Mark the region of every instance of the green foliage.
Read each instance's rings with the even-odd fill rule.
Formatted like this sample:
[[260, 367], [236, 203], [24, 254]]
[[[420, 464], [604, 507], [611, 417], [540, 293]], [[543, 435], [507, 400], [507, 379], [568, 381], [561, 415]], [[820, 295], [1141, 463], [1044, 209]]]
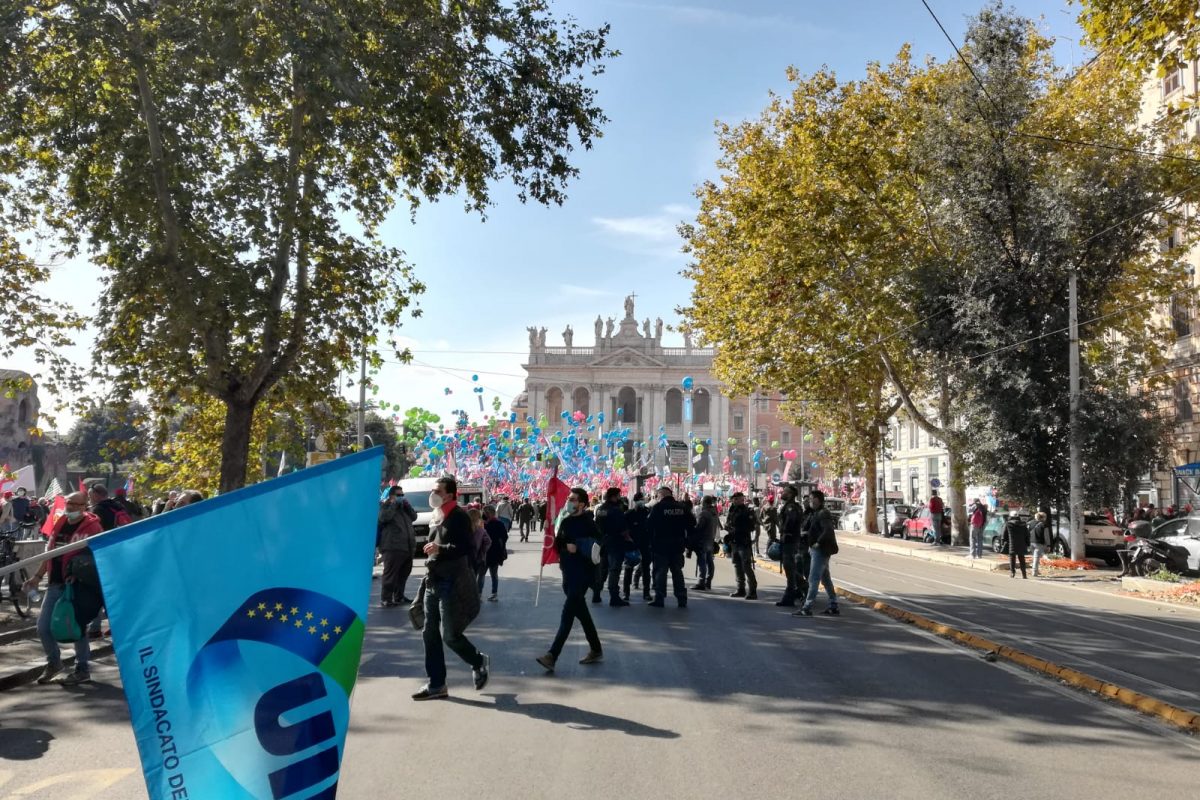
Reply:
[[1190, 0], [1071, 0], [1081, 6], [1079, 21], [1087, 36], [1089, 43], [1140, 75], [1156, 67], [1161, 75], [1183, 61], [1195, 60], [1200, 54], [1200, 6]]
[[456, 193], [470, 209], [485, 210], [497, 180], [510, 180], [521, 199], [558, 204], [576, 170], [567, 158], [575, 146], [591, 147], [605, 119], [584, 79], [614, 54], [606, 45], [607, 28], [593, 31], [553, 20], [544, 0], [414, 3], [403, 0], [340, 0], [300, 5], [282, 0], [165, 0], [159, 3], [51, 0], [11, 8], [0, 19], [0, 219], [23, 227], [46, 226], [77, 252], [85, 244], [106, 278], [96, 312], [99, 360], [124, 398], [143, 391], [157, 414], [168, 414], [197, 388], [226, 408], [220, 447], [220, 488], [234, 489], [246, 479], [256, 409], [282, 380], [290, 403], [315, 408], [334, 395], [333, 377], [367, 347], [373, 368], [382, 363], [374, 332], [398, 327], [422, 285], [399, 251], [380, 242], [379, 227], [400, 197], [414, 212], [421, 199]]
[[1183, 583], [1183, 577], [1176, 573], [1169, 571], [1164, 567], [1151, 574], [1144, 576], [1149, 579], [1163, 582], [1174, 583]]
[[101, 465], [111, 465], [115, 473], [117, 465], [143, 457], [147, 453], [149, 442], [149, 421], [146, 408], [139, 403], [125, 404], [103, 404], [90, 407], [76, 422], [68, 434], [66, 441], [70, 450], [70, 457], [89, 470]]

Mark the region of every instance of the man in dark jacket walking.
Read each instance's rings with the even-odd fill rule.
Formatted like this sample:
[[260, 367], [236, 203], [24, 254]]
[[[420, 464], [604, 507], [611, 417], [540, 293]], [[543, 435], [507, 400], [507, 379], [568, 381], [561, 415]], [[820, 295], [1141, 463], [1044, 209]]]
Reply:
[[430, 497], [430, 506], [435, 510], [435, 522], [430, 541], [424, 546], [428, 575], [424, 601], [425, 617], [423, 640], [428, 683], [412, 696], [417, 701], [447, 698], [445, 657], [443, 643], [471, 666], [475, 690], [482, 690], [488, 682], [490, 658], [477, 650], [464, 634], [466, 628], [479, 611], [480, 599], [473, 570], [470, 564], [472, 547], [472, 525], [468, 514], [457, 503], [458, 484], [455, 479], [447, 476], [439, 479]]
[[634, 589], [640, 583], [645, 601], [651, 601], [651, 572], [652, 556], [650, 543], [651, 539], [648, 523], [649, 510], [646, 506], [644, 495], [640, 491], [634, 495], [634, 504], [625, 516], [633, 546], [639, 551], [640, 559], [636, 566], [626, 565], [624, 576], [624, 600], [629, 600], [632, 582]]
[[383, 558], [383, 570], [380, 605], [385, 608], [412, 602], [405, 594], [406, 583], [412, 572], [416, 546], [415, 532], [413, 524], [417, 517], [417, 513], [405, 498], [400, 486], [392, 486], [387, 498], [380, 508], [378, 520], [379, 548]]
[[561, 518], [555, 537], [555, 544], [563, 577], [563, 589], [566, 596], [558, 630], [549, 651], [535, 660], [547, 671], [553, 671], [576, 619], [580, 621], [589, 645], [589, 652], [579, 663], [594, 664], [602, 660], [602, 646], [587, 603], [587, 594], [594, 572], [591, 557], [592, 543], [598, 541], [601, 534], [595, 523], [591, 512], [587, 510], [588, 496], [585, 489], [573, 488], [566, 506], [566, 515]]
[[671, 576], [673, 589], [679, 608], [687, 606], [687, 590], [683, 572], [684, 551], [695, 525], [695, 518], [688, 508], [674, 499], [673, 490], [667, 486], [660, 486], [657, 491], [658, 502], [651, 509], [647, 523], [651, 533], [651, 544], [653, 563], [655, 599], [648, 605], [659, 608], [664, 607], [668, 570]]
[[528, 498], [524, 498], [518, 507], [516, 513], [520, 531], [520, 542], [529, 542], [529, 535], [534, 525], [534, 520], [536, 516], [536, 509]]
[[801, 507], [797, 500], [797, 492], [794, 486], [784, 486], [781, 492], [783, 503], [778, 516], [779, 521], [781, 562], [786, 581], [785, 592], [782, 599], [775, 604], [782, 607], [794, 607], [796, 598], [803, 598], [807, 593], [807, 577], [801, 572], [799, 560], [800, 550], [807, 550], [807, 540], [803, 527], [805, 516]]
[[633, 544], [621, 502], [621, 490], [615, 486], [606, 490], [604, 503], [596, 510], [596, 522], [603, 535], [603, 546], [607, 559], [607, 580], [610, 606], [617, 607], [629, 606], [629, 602], [620, 597], [620, 585], [621, 573], [627, 551], [632, 548]]
[[808, 526], [809, 551], [811, 558], [811, 566], [808, 581], [808, 589], [801, 609], [794, 613], [795, 616], [812, 616], [812, 607], [820, 586], [824, 585], [828, 598], [828, 606], [823, 614], [831, 616], [839, 615], [837, 597], [829, 569], [830, 558], [839, 551], [832, 517], [824, 507], [824, 493], [815, 489], [809, 496], [811, 511]]
[[[743, 597], [749, 600], [757, 600], [757, 581], [753, 571], [754, 559], [752, 548], [756, 525], [756, 514], [745, 502], [745, 495], [741, 492], [735, 492], [732, 496], [726, 522], [727, 537], [735, 570], [737, 589], [729, 596], [734, 597]], [[749, 591], [745, 591], [748, 583]]]

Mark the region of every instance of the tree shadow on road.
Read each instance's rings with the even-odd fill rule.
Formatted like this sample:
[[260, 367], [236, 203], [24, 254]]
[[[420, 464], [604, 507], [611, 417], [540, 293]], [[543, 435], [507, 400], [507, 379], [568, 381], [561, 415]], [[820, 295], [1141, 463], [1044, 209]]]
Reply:
[[47, 753], [51, 741], [55, 738], [50, 732], [40, 728], [16, 728], [9, 726], [0, 728], [0, 759], [22, 761], [39, 759]]
[[471, 707], [524, 715], [530, 718], [558, 724], [564, 724], [576, 730], [618, 731], [629, 735], [665, 739], [677, 739], [681, 735], [674, 731], [657, 728], [630, 720], [561, 704], [544, 702], [521, 704], [517, 695], [510, 692], [486, 696], [495, 698], [495, 704], [453, 697], [447, 698], [448, 702]]

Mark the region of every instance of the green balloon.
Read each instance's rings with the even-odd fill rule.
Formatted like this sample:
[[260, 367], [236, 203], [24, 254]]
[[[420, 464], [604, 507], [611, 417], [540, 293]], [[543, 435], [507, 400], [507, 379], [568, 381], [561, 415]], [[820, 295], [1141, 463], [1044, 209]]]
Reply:
[[730, 445], [736, 445], [737, 441], [737, 439], [733, 437], [731, 437], [727, 439], [727, 443]]
[[697, 444], [695, 450], [697, 454], [702, 454], [705, 450], [705, 446], [702, 444]]

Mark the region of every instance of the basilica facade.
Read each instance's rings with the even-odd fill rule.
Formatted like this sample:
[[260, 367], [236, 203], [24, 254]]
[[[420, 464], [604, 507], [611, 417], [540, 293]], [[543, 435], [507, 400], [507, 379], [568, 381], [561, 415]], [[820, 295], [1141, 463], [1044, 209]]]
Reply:
[[[734, 432], [730, 400], [711, 371], [715, 351], [694, 346], [686, 335], [682, 347], [663, 345], [663, 320], [637, 322], [634, 295], [624, 302], [624, 315], [621, 319], [597, 317], [593, 324], [594, 337], [592, 345], [576, 345], [572, 327], [562, 331], [562, 344], [547, 345], [545, 328], [530, 328], [530, 349], [527, 364], [523, 412], [538, 418], [545, 414], [552, 432], [568, 426], [561, 413], [605, 414], [605, 431], [617, 426], [632, 429], [626, 448], [626, 462], [663, 466], [666, 452], [638, 452], [634, 441], [657, 442], [661, 427], [670, 440], [686, 440], [689, 432], [699, 441], [712, 441], [692, 464], [696, 472], [717, 471], [726, 455], [740, 461], [737, 445], [728, 445], [729, 438], [739, 437], [740, 450], [745, 451], [744, 433]], [[683, 388], [684, 377], [692, 378], [691, 392]]]

